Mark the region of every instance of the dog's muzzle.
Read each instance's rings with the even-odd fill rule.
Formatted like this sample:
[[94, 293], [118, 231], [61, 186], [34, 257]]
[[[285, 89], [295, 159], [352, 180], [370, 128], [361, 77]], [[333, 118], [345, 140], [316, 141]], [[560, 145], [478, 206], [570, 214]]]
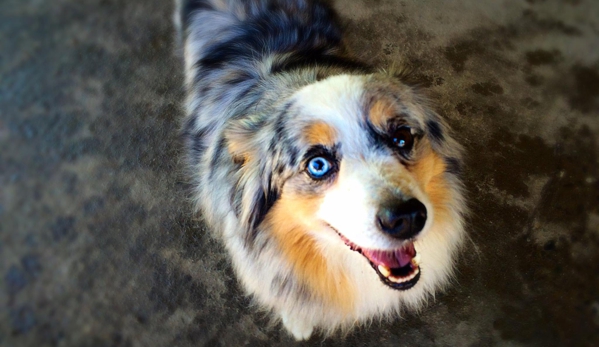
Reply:
[[404, 290], [411, 288], [420, 280], [420, 257], [414, 246], [413, 240], [424, 228], [427, 218], [426, 206], [416, 199], [412, 198], [407, 200], [393, 199], [382, 205], [376, 215], [376, 224], [380, 231], [396, 240], [403, 241], [400, 247], [394, 250], [380, 250], [363, 248], [355, 244], [335, 230], [349, 248], [363, 255], [369, 262], [384, 284], [393, 289]]

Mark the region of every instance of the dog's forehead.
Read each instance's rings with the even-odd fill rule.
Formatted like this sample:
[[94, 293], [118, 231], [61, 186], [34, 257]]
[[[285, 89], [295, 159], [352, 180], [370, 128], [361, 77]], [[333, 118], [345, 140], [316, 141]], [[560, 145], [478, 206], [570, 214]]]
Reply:
[[337, 75], [315, 83], [306, 86], [301, 89], [295, 94], [294, 101], [296, 106], [307, 122], [312, 118], [316, 121], [323, 121], [334, 126], [342, 124], [359, 122], [362, 117], [363, 111], [361, 108], [363, 101], [365, 80], [365, 76], [345, 75]]
[[328, 145], [336, 142], [340, 142], [346, 153], [355, 151], [364, 152], [365, 147], [371, 146], [372, 131], [386, 132], [389, 122], [396, 120], [407, 123], [417, 129], [421, 129], [425, 119], [425, 113], [422, 109], [413, 99], [413, 95], [401, 86], [378, 80], [372, 76], [337, 75], [304, 87], [295, 94], [293, 100], [296, 116], [292, 121], [292, 126], [296, 131], [301, 132], [304, 139], [309, 145], [322, 144]]
[[367, 139], [364, 133], [364, 94], [365, 76], [345, 75], [337, 75], [304, 87], [296, 93], [293, 100], [297, 115], [293, 120], [293, 127], [302, 134], [300, 135], [309, 145], [323, 144], [328, 146], [341, 141], [344, 150], [356, 149], [362, 146]]

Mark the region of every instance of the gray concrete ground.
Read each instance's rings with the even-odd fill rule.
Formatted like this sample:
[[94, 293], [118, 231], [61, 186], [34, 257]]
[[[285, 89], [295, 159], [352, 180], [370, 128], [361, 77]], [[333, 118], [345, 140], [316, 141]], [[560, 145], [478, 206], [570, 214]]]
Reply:
[[[252, 308], [236, 283], [223, 250], [193, 215], [186, 200], [177, 131], [182, 112], [181, 65], [173, 54], [171, 1], [113, 0], [1, 0], [0, 5], [0, 346], [289, 346], [293, 340]], [[340, 0], [335, 3], [346, 26], [348, 43], [357, 54], [384, 67], [400, 59], [412, 65], [469, 152], [465, 175], [472, 210], [468, 227], [472, 241], [461, 260], [455, 284], [422, 312], [388, 323], [374, 323], [347, 336], [324, 340], [318, 335], [304, 345], [325, 346], [599, 346], [599, 46], [599, 2], [592, 0], [518, 0], [442, 1]]]

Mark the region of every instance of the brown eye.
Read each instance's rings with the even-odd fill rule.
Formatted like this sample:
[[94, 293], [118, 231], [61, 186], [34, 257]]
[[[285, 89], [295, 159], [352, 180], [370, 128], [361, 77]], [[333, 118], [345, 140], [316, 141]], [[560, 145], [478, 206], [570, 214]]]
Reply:
[[391, 134], [391, 139], [396, 148], [406, 153], [411, 151], [414, 143], [414, 138], [411, 132], [411, 127], [403, 126], [398, 128], [393, 132]]

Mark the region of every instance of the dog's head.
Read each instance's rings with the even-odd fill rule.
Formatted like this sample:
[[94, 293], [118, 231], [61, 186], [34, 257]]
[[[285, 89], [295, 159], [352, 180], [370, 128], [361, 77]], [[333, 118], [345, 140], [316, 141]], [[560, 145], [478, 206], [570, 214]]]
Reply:
[[[403, 291], [416, 286], [429, 292], [447, 280], [453, 266], [455, 251], [463, 238], [462, 215], [464, 206], [458, 174], [461, 161], [461, 148], [450, 136], [447, 126], [414, 90], [394, 77], [383, 75], [357, 76], [342, 75], [329, 78], [304, 87], [295, 93], [272, 115], [232, 125], [228, 131], [229, 149], [241, 166], [238, 202], [240, 219], [254, 237], [258, 232], [273, 236], [292, 269], [317, 293], [339, 296], [339, 290], [351, 296], [352, 288], [362, 286], [364, 281], [377, 281], [377, 276], [387, 288]], [[346, 268], [358, 258], [362, 264], [372, 266], [368, 271]]]

